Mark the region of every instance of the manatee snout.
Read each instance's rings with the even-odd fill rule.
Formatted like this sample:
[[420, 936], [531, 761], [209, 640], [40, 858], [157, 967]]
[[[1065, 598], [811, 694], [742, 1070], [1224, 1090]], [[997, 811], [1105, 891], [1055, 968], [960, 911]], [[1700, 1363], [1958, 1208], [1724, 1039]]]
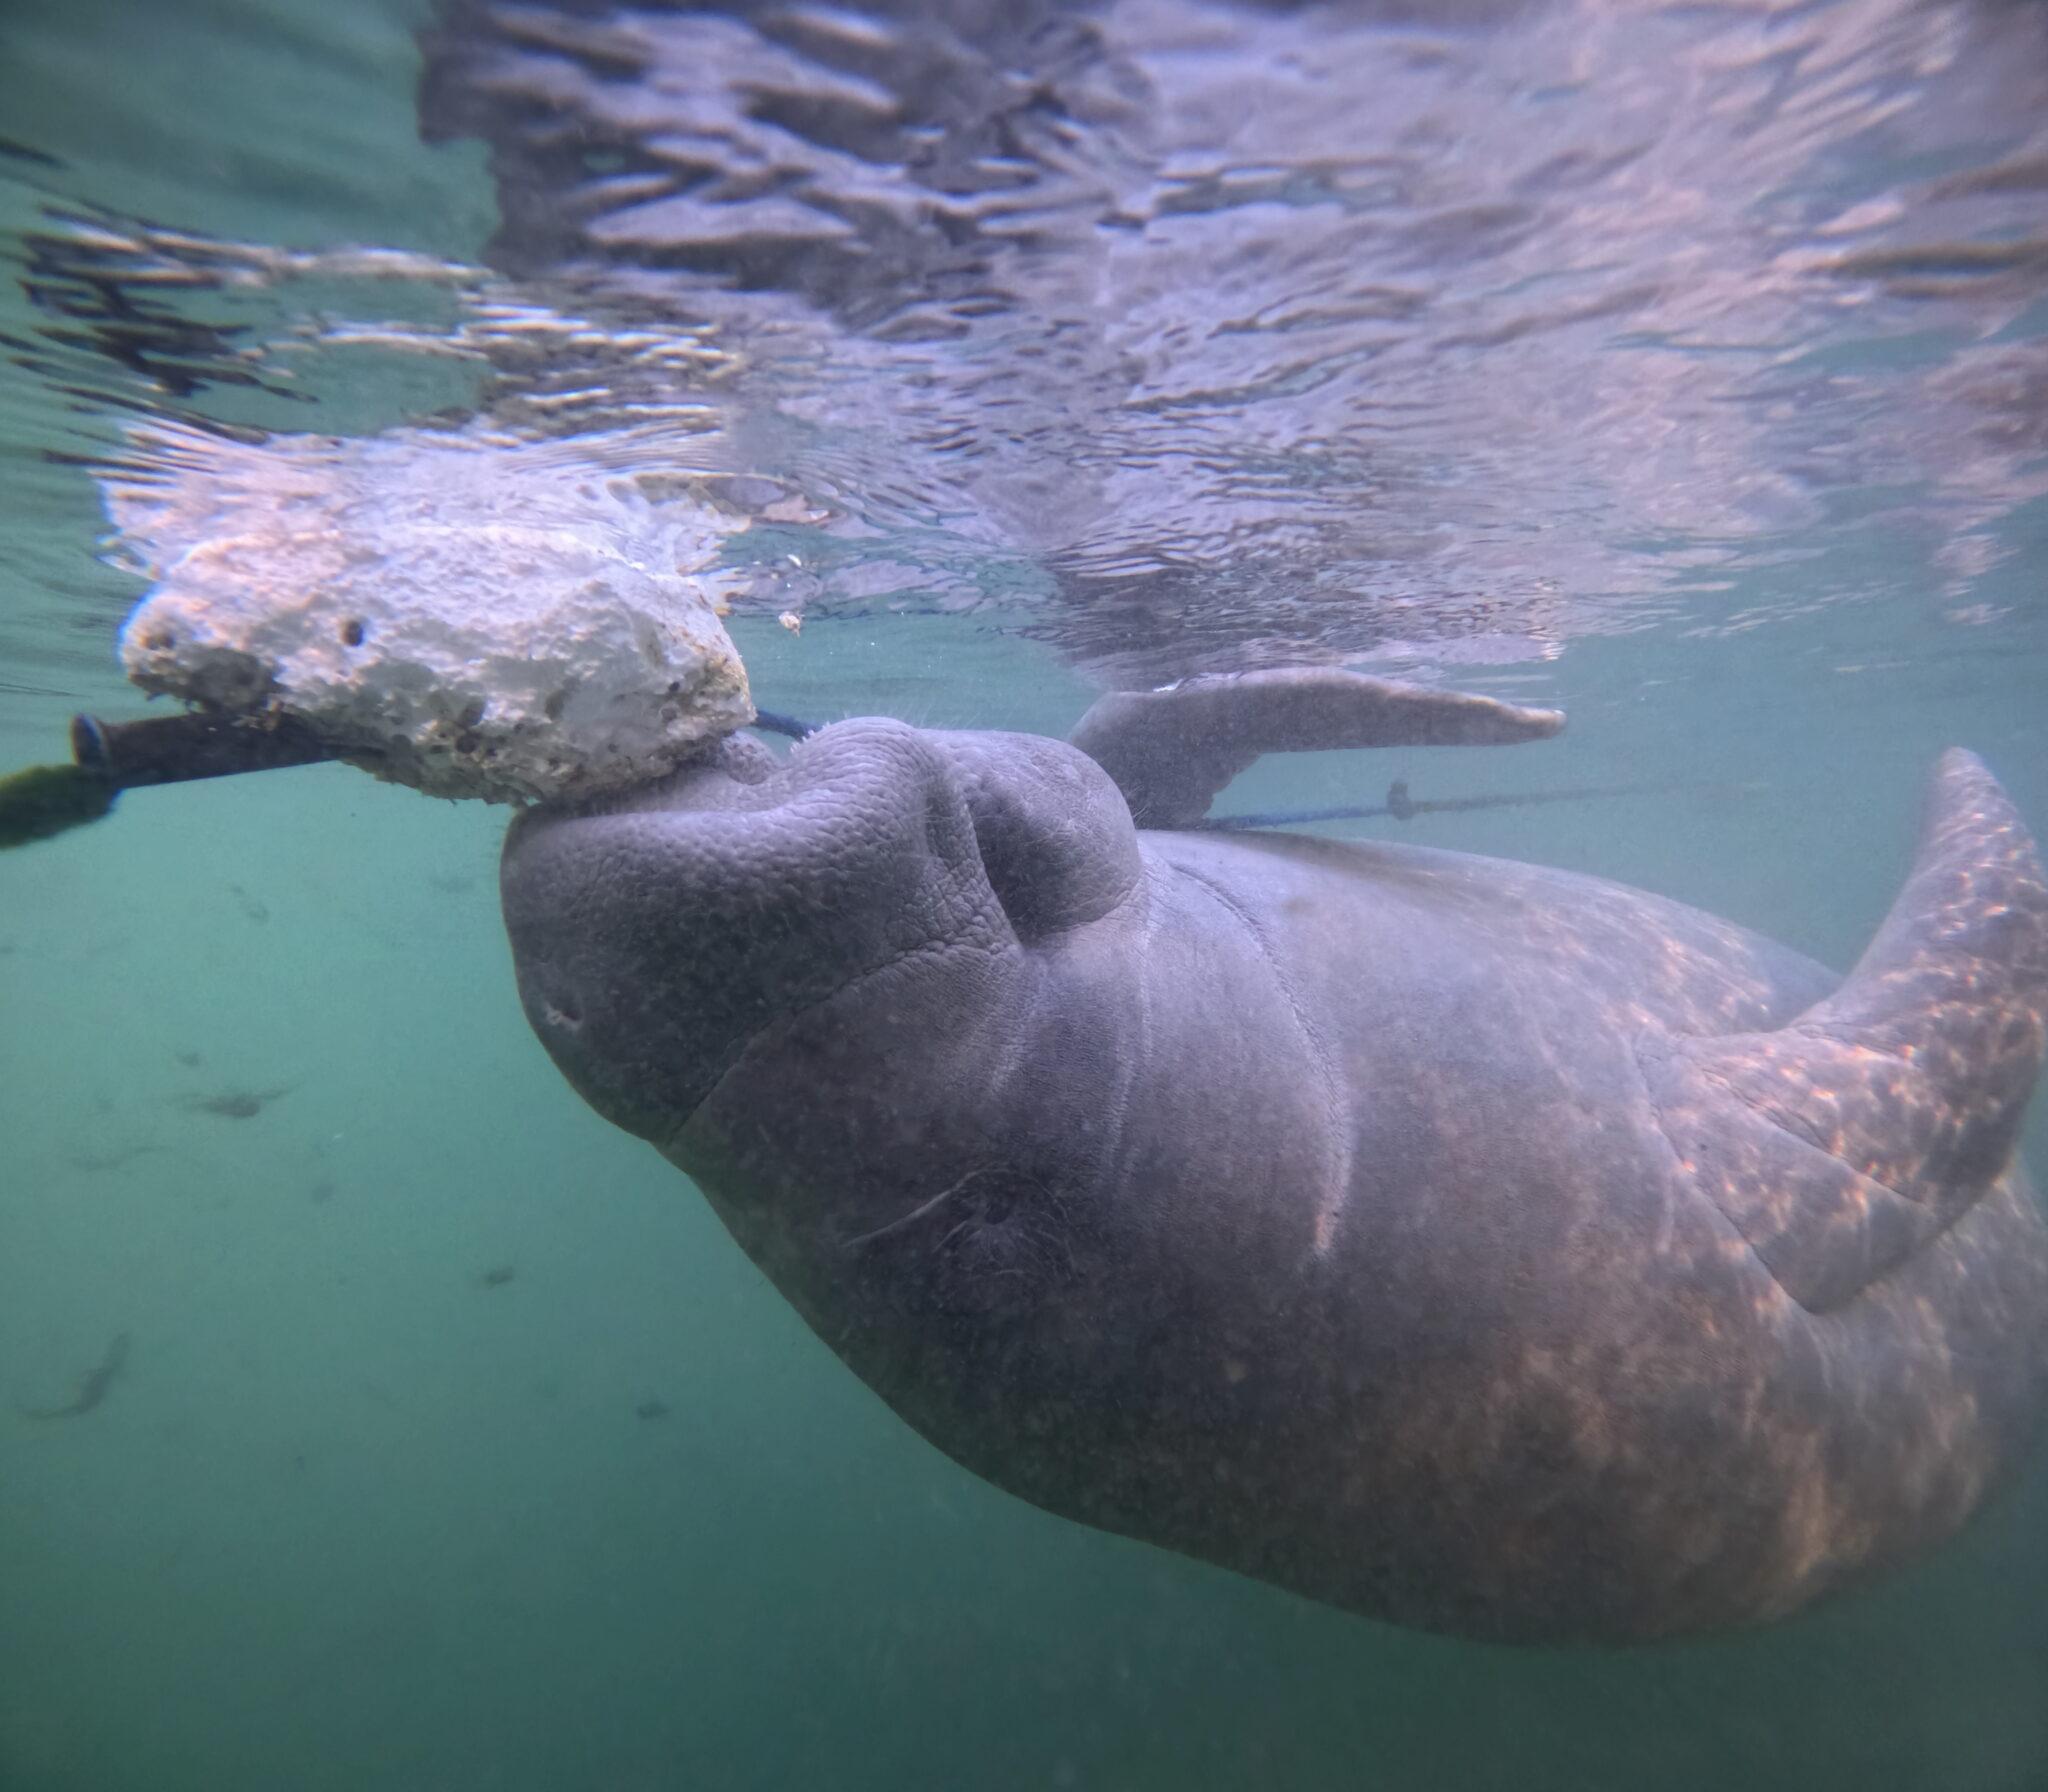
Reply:
[[501, 864], [501, 901], [527, 1017], [563, 1072], [608, 1120], [665, 1143], [760, 1032], [864, 976], [999, 944], [1008, 935], [955, 774], [931, 736], [889, 720], [846, 723], [799, 745], [785, 762], [754, 741], [733, 736], [666, 780], [579, 809], [540, 808], [522, 815], [510, 830]]

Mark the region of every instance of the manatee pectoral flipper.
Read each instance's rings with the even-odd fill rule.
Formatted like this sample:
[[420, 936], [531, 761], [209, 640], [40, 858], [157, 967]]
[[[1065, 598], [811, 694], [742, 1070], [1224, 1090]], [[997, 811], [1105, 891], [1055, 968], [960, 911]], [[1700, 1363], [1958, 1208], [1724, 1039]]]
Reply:
[[1778, 1031], [1639, 1045], [1651, 1093], [1682, 1167], [1705, 1187], [1789, 1295], [1816, 1313], [1840, 1306], [1955, 1222], [2008, 1170], [2042, 1059], [2048, 992], [2048, 883], [2029, 833], [1995, 779], [1975, 755], [1952, 749], [1939, 763], [1914, 870], [1872, 943], [1841, 989]]
[[1565, 725], [1563, 712], [1518, 706], [1480, 695], [1434, 690], [1329, 668], [1284, 668], [1191, 678], [1155, 691], [1110, 693], [1089, 708], [1068, 739], [1111, 775], [1140, 827], [1183, 828], [1201, 820], [1217, 793], [1265, 753], [1396, 746], [1509, 744], [1554, 736]]

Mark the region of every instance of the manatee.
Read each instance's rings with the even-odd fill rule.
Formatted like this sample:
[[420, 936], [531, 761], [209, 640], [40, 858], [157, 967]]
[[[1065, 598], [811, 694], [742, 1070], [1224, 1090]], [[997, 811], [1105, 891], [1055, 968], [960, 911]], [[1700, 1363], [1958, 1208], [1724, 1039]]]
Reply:
[[2015, 1152], [2048, 1004], [2048, 887], [2024, 824], [1983, 764], [1959, 749], [1939, 761], [1916, 864], [1888, 917], [1848, 978], [1705, 912], [1586, 876], [1412, 846], [1200, 831], [1211, 798], [1258, 754], [1314, 747], [1539, 739], [1560, 715], [1332, 672], [1280, 670], [1105, 697], [1067, 741], [859, 719], [824, 728], [782, 758], [738, 735], [646, 790], [518, 819], [502, 860], [503, 909], [530, 1024], [581, 1095], [694, 1179], [735, 1239], [827, 1345], [901, 1417], [962, 1466], [1042, 1508], [1381, 1619], [1489, 1640], [1624, 1643], [1774, 1619], [1917, 1555], [1956, 1530], [2019, 1460], [2048, 1392], [2048, 1233]]

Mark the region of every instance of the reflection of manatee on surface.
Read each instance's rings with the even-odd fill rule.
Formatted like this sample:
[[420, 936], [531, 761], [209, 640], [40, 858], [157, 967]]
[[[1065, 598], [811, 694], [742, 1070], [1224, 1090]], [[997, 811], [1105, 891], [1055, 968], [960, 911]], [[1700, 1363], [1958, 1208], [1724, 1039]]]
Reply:
[[1105, 700], [1067, 743], [857, 720], [823, 730], [782, 762], [738, 738], [646, 792], [516, 822], [503, 861], [503, 903], [528, 1016], [562, 1069], [602, 1114], [662, 1148], [819, 1335], [907, 1421], [962, 1464], [1055, 1513], [1164, 1545], [1372, 1616], [1493, 1638], [1626, 1640], [1772, 1618], [1914, 1554], [1956, 1530], [2016, 1459], [2048, 1385], [2048, 1237], [2014, 1153], [2048, 1002], [2048, 893], [2028, 835], [1984, 766], [1960, 751], [1941, 761], [1917, 865], [1870, 949], [1847, 980], [1725, 921], [1593, 878], [1412, 847], [1133, 829], [1132, 810], [1188, 822], [1254, 753], [1304, 745], [1527, 738], [1556, 729], [1554, 714], [1325, 674], [1291, 673]]
[[[2011, 581], [2041, 477], [2043, 367], [2025, 323], [2048, 299], [2039, 153], [1992, 147], [2032, 142], [2048, 104], [2035, 9], [1994, 4], [1830, 4], [1786, 21], [1738, 7], [1620, 11], [1598, 0], [1293, 9], [1210, 0], [994, 7], [888, 0], [815, 12], [717, 0], [685, 9], [443, 3], [423, 41], [421, 131], [486, 143], [501, 223], [481, 268], [394, 250], [239, 245], [109, 217], [31, 238], [56, 319], [38, 338], [69, 389], [140, 373], [197, 434], [139, 429], [121, 459], [141, 480], [195, 491], [236, 469], [230, 430], [182, 402], [211, 385], [248, 396], [290, 461], [307, 417], [286, 395], [352, 391], [353, 356], [425, 356], [449, 404], [347, 462], [396, 490], [448, 463], [428, 437], [479, 434], [605, 479], [678, 480], [715, 512], [719, 585], [741, 612], [817, 620], [907, 610], [992, 613], [1114, 685], [1259, 664], [1547, 661], [1576, 640], [1680, 616], [1711, 634], [1822, 605], [1884, 603], [1960, 626], [1993, 622], [2026, 594]], [[259, 341], [200, 292], [269, 290]], [[436, 764], [467, 706], [416, 721]], [[1836, 150], [1885, 141], [1846, 182]]]
[[[687, 453], [788, 480], [837, 521], [799, 551], [831, 566], [805, 600], [818, 615], [889, 600], [959, 607], [994, 595], [962, 548], [1017, 560], [1034, 631], [1111, 684], [1267, 663], [1548, 658], [1570, 640], [1713, 606], [1723, 579], [1797, 553], [1800, 603], [2000, 599], [1994, 569], [2039, 485], [2039, 352], [2018, 321], [2048, 298], [2038, 166], [1997, 146], [2035, 144], [2048, 93], [2035, 9], [1992, 4], [1617, 9], [1603, 0], [1366, 0], [1308, 9], [1221, 1], [880, 0], [813, 10], [714, 0], [682, 8], [443, 2], [423, 42], [422, 133], [487, 142], [501, 223], [487, 258], [529, 297], [635, 335], [654, 321], [700, 328], [739, 364], [701, 398], [720, 420]], [[621, 368], [568, 344], [488, 398], [497, 413], [535, 385], [558, 417], [674, 400], [678, 381], [661, 363]]]

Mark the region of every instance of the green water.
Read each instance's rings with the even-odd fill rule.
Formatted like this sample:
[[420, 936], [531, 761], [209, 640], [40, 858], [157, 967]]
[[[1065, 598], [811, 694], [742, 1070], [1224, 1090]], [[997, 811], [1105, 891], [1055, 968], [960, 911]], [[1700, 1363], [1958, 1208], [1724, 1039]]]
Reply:
[[[1774, 1788], [2021, 1792], [2048, 1785], [2048, 1475], [2037, 1469], [1937, 1558], [1819, 1613], [1755, 1635], [1621, 1653], [1492, 1650], [1396, 1631], [1040, 1514], [965, 1474], [901, 1425], [810, 1336], [675, 1171], [580, 1104], [523, 1026], [494, 899], [502, 812], [432, 802], [337, 767], [129, 795], [113, 820], [0, 861], [0, 1777], [3, 1792], [617, 1792], [645, 1788]], [[1311, 757], [1257, 768], [1230, 806], [1372, 800], [1395, 775], [1426, 795], [1668, 780], [1754, 785], [1748, 792], [1498, 810], [1411, 823], [1402, 838], [1582, 868], [1678, 896], [1847, 965], [1903, 873], [1926, 769], [1952, 741], [1984, 753], [2037, 827], [2048, 825], [2048, 706], [2042, 702], [2048, 499], [2021, 493], [2003, 520], [2005, 616], [1962, 628], [1934, 601], [1802, 610], [1800, 558], [1750, 565], [1684, 616], [1464, 681], [1570, 709], [1569, 734], [1528, 750]], [[254, 6], [20, 8], [0, 70], [0, 132], [73, 165], [7, 189], [17, 231], [51, 189], [187, 228], [271, 243], [373, 241], [471, 259], [491, 229], [493, 196], [475, 144], [422, 148], [412, 124], [413, 12], [389, 6], [283, 26]], [[6, 764], [55, 755], [71, 708], [125, 712], [111, 629], [138, 586], [91, 558], [100, 523], [88, 475], [40, 453], [112, 436], [18, 362], [5, 371]], [[1069, 658], [997, 617], [824, 615], [794, 637], [757, 615], [735, 626], [764, 705], [1063, 732], [1094, 689]], [[326, 392], [323, 428], [368, 430], [418, 411], [401, 376]], [[62, 1405], [123, 1333], [129, 1355], [93, 1411], [44, 1421], [21, 1410]], [[1876, 520], [1859, 547], [1879, 569], [1919, 554], [1912, 525]], [[292, 185], [262, 146], [295, 132]], [[35, 321], [14, 283], [4, 327]], [[201, 1105], [252, 1094], [253, 1115]]]

